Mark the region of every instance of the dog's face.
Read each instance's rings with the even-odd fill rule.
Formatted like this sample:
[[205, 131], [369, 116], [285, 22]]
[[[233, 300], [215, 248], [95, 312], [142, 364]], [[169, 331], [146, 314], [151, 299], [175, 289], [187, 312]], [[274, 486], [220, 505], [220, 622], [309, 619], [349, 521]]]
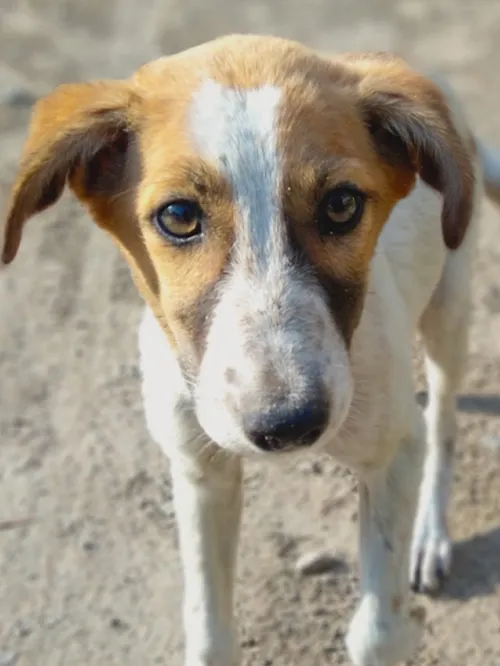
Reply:
[[95, 221], [113, 236], [129, 262], [138, 287], [164, 329], [191, 390], [200, 425], [217, 444], [234, 451], [283, 451], [324, 441], [338, 430], [348, 411], [353, 391], [349, 357], [350, 342], [361, 316], [371, 261], [379, 234], [395, 203], [411, 191], [417, 175], [444, 194], [443, 233], [449, 247], [459, 246], [471, 212], [472, 172], [468, 152], [453, 128], [442, 95], [431, 83], [411, 72], [402, 62], [383, 55], [349, 56], [328, 61], [293, 43], [269, 37], [229, 37], [146, 66], [128, 81], [63, 86], [38, 104], [8, 213], [3, 258], [8, 263], [16, 254], [25, 220], [58, 200], [66, 182], [90, 211]]

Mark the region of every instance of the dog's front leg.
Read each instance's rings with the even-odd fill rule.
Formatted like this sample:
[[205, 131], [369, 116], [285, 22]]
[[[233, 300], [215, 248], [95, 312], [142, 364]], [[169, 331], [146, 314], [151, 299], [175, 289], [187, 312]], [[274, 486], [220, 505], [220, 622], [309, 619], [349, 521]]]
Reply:
[[233, 583], [241, 507], [241, 463], [239, 459], [220, 453], [213, 456], [208, 455], [205, 460], [172, 460], [172, 469], [175, 507], [178, 525], [181, 555], [184, 573], [184, 602], [183, 611], [186, 646], [185, 666], [235, 666], [239, 664], [237, 633], [233, 621]]
[[385, 469], [362, 475], [360, 479], [360, 567], [361, 601], [348, 631], [347, 644], [350, 656], [356, 666], [391, 666], [409, 658], [417, 647], [423, 617], [419, 611], [409, 611], [409, 560], [413, 523], [420, 479], [421, 459], [424, 447], [419, 436], [405, 438], [392, 461]]

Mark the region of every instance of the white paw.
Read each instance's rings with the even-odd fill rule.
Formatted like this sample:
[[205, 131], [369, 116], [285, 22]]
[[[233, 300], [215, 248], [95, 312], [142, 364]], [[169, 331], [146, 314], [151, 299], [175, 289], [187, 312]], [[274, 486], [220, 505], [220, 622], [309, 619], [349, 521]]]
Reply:
[[417, 529], [413, 540], [410, 565], [410, 578], [412, 591], [431, 594], [437, 592], [450, 571], [452, 558], [452, 545], [445, 527], [431, 529], [427, 521], [419, 530], [417, 523]]
[[395, 614], [385, 617], [377, 616], [375, 603], [362, 602], [351, 623], [346, 639], [346, 643], [350, 658], [356, 666], [392, 666], [413, 656], [419, 644], [424, 618], [424, 609], [416, 609], [407, 615]]

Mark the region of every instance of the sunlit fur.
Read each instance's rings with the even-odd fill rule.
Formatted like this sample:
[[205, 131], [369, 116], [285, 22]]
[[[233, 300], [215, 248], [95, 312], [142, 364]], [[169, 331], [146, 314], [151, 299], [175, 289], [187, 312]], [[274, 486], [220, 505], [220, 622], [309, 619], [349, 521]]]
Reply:
[[[18, 250], [26, 220], [58, 200], [67, 183], [95, 220], [118, 243], [147, 306], [139, 331], [145, 413], [150, 432], [171, 460], [175, 504], [185, 579], [184, 622], [187, 666], [239, 666], [240, 658], [233, 609], [233, 586], [241, 500], [242, 460], [248, 454], [279, 463], [284, 454], [264, 454], [248, 436], [243, 423], [251, 412], [265, 413], [276, 406], [325, 401], [329, 410], [326, 430], [308, 450], [323, 449], [358, 473], [360, 491], [360, 603], [346, 636], [350, 657], [356, 666], [390, 666], [410, 657], [416, 647], [423, 615], [409, 606], [409, 585], [432, 590], [449, 567], [451, 552], [446, 516], [453, 443], [456, 431], [454, 399], [465, 359], [470, 280], [479, 199], [483, 192], [500, 202], [500, 158], [474, 138], [456, 100], [446, 85], [429, 80], [389, 54], [349, 54], [327, 59], [291, 41], [249, 35], [228, 37], [146, 65], [127, 81], [104, 81], [62, 86], [37, 104], [7, 213], [2, 260], [10, 264]], [[361, 222], [346, 235], [320, 236], [317, 223], [318, 202], [329, 190], [347, 182], [364, 193], [366, 204]], [[203, 237], [180, 247], [160, 233], [154, 223], [155, 212], [173, 199], [195, 199], [203, 213]], [[419, 326], [426, 346], [430, 398], [424, 419], [415, 402], [411, 358], [413, 337]], [[420, 470], [426, 442], [427, 454], [419, 498]]]

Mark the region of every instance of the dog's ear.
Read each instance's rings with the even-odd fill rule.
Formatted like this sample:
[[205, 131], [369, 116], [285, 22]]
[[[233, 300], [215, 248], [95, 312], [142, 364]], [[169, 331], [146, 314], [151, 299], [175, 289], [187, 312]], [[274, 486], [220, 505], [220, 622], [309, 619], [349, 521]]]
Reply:
[[450, 108], [450, 100], [434, 82], [414, 72], [399, 59], [384, 53], [361, 55], [346, 56], [345, 63], [354, 75], [357, 100], [365, 123], [372, 136], [376, 148], [382, 158], [396, 169], [410, 171], [443, 195], [442, 225], [444, 240], [448, 248], [455, 249], [459, 247], [464, 237], [472, 214], [474, 189], [473, 137], [463, 135], [465, 128], [457, 127], [454, 121], [454, 109]]
[[63, 85], [36, 104], [16, 180], [13, 186], [7, 211], [2, 250], [2, 261], [7, 264], [15, 258], [20, 244], [24, 224], [30, 217], [52, 205], [59, 199], [68, 181], [80, 198], [92, 192], [106, 193], [119, 187], [124, 174], [127, 153], [133, 126], [130, 111], [131, 90], [128, 83], [119, 81], [98, 81], [92, 83]]

